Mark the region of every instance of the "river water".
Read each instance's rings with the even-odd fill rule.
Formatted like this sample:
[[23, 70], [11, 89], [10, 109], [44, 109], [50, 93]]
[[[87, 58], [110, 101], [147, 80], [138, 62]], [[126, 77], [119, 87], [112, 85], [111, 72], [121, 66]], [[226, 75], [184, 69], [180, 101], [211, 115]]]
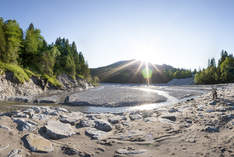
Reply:
[[[133, 84], [101, 84], [99, 87], [93, 88], [79, 92], [70, 95], [71, 99], [73, 96], [73, 103], [68, 105], [62, 104], [52, 105], [66, 108], [71, 111], [76, 111], [96, 113], [104, 113], [108, 112], [113, 113], [118, 113], [130, 111], [146, 110], [150, 110], [159, 108], [164, 107], [169, 105], [172, 106], [178, 102], [187, 100], [200, 95], [210, 90], [211, 90], [211, 86], [198, 86], [194, 85], [188, 86], [171, 86], [151, 85], [149, 86]], [[11, 104], [10, 106], [6, 104], [5, 106], [1, 104], [1, 107], [13, 108], [14, 105], [17, 109], [20, 107], [28, 107], [36, 104], [22, 104], [16, 103], [15, 105]]]

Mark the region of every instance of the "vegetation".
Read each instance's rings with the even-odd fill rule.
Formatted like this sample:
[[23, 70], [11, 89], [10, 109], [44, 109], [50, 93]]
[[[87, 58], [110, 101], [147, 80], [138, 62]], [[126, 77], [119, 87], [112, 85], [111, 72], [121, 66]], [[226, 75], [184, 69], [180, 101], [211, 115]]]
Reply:
[[214, 58], [208, 60], [208, 67], [197, 72], [195, 76], [195, 83], [200, 84], [208, 84], [225, 83], [229, 83], [234, 82], [234, 58], [232, 54], [228, 54], [227, 51], [222, 50], [220, 59], [218, 61], [218, 65], [216, 65], [216, 62]]
[[0, 17], [0, 72], [10, 71], [13, 72], [15, 78], [21, 83], [28, 81], [30, 77], [34, 76], [43, 78], [55, 86], [62, 86], [56, 78], [59, 74], [66, 74], [74, 79], [81, 78], [85, 79], [90, 77], [90, 73], [87, 62], [86, 62], [82, 53], [77, 51], [77, 47], [75, 42], [69, 43], [69, 40], [64, 38], [58, 38], [53, 44], [48, 44], [43, 37], [39, 29], [35, 28], [33, 24], [30, 24], [27, 30], [23, 34], [23, 31], [15, 20], [9, 20], [5, 21]]

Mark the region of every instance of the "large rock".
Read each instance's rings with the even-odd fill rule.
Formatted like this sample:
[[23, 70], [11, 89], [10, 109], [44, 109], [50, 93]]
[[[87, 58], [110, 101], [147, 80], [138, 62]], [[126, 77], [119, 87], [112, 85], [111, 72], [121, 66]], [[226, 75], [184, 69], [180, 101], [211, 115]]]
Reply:
[[29, 120], [23, 119], [14, 119], [14, 121], [17, 125], [17, 129], [20, 131], [32, 131], [36, 129], [37, 124], [34, 122]]
[[142, 154], [148, 151], [144, 149], [142, 149], [136, 150], [132, 148], [126, 148], [128, 149], [122, 148], [124, 149], [120, 149], [116, 150], [115, 154], [116, 152], [116, 154], [127, 155]]
[[88, 128], [87, 130], [86, 128], [85, 134], [93, 139], [97, 139], [98, 140], [103, 139], [106, 135], [107, 133], [103, 131], [98, 130], [94, 128]]
[[49, 120], [45, 126], [46, 130], [46, 134], [49, 138], [53, 139], [57, 139], [69, 137], [74, 134], [76, 134], [72, 128], [70, 124], [65, 124], [58, 121], [52, 120], [50, 120], [50, 122]]
[[66, 115], [65, 114], [60, 117], [60, 121], [64, 123], [70, 123], [71, 125], [75, 125], [75, 123], [76, 123], [83, 118], [83, 114], [80, 112], [73, 112], [71, 113], [70, 113]]
[[81, 119], [77, 125], [76, 126], [77, 128], [90, 127], [94, 127], [95, 125], [94, 121], [89, 119]]
[[39, 98], [36, 100], [34, 101], [37, 103], [57, 103], [59, 100], [59, 96], [55, 95], [54, 96], [46, 97]]
[[25, 141], [26, 141], [28, 146], [31, 151], [36, 152], [43, 152], [47, 153], [48, 152], [52, 152], [54, 149], [52, 144], [49, 140], [45, 139], [40, 136], [33, 134], [28, 134], [27, 136], [26, 134]]
[[129, 117], [131, 120], [137, 120], [142, 119], [142, 116], [141, 115], [136, 113], [137, 114], [130, 114]]
[[112, 130], [112, 127], [110, 123], [106, 121], [102, 120], [97, 120], [93, 121], [95, 122], [95, 128], [99, 130], [107, 132]]

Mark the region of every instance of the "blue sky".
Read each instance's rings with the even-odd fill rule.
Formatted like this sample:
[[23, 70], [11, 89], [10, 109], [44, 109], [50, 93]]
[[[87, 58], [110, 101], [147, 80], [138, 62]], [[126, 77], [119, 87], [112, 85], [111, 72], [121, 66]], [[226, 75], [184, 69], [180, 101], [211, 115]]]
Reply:
[[58, 36], [69, 38], [69, 40], [77, 43], [78, 50], [83, 52], [88, 62], [90, 67], [97, 67], [106, 65], [120, 60], [137, 59], [147, 60], [156, 64], [169, 64], [176, 67], [193, 68], [205, 67], [209, 58], [213, 57], [218, 58], [222, 49], [225, 49], [232, 54], [234, 50], [234, 1], [230, 0], [132, 0], [6, 0], [2, 0], [0, 7], [0, 16], [6, 19], [16, 19], [25, 31], [31, 21], [37, 28], [41, 29], [42, 34], [49, 43], [54, 42]]

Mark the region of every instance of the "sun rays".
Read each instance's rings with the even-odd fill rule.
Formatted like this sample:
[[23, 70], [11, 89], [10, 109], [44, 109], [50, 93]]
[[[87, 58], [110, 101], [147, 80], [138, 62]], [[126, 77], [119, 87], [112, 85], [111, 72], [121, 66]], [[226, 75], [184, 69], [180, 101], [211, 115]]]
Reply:
[[[136, 70], [132, 76], [132, 78], [133, 78], [138, 75], [140, 74], [144, 79], [146, 84], [149, 85], [151, 81], [153, 72], [154, 71], [161, 73], [161, 71], [157, 68], [158, 67], [146, 61], [134, 60], [127, 62], [124, 64], [120, 66], [116, 66], [118, 67], [111, 69], [113, 70], [107, 71], [106, 70], [105, 75], [107, 78], [110, 77], [119, 72], [122, 70], [129, 68], [134, 68], [134, 69], [136, 68]], [[135, 64], [136, 64], [137, 65], [137, 69], [136, 67], [129, 67]]]

